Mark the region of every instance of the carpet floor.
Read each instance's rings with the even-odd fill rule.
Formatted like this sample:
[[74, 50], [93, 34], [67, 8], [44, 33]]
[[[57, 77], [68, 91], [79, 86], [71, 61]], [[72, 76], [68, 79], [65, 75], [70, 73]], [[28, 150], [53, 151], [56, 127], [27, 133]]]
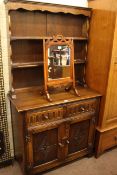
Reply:
[[[45, 173], [42, 173], [42, 175], [117, 175], [117, 148], [115, 148], [105, 153], [97, 159], [93, 157], [89, 158], [85, 157], [79, 160], [77, 160], [68, 164], [64, 166], [62, 166], [52, 170]], [[17, 162], [14, 162], [14, 164], [10, 166], [0, 169], [0, 175], [22, 175], [20, 168]]]

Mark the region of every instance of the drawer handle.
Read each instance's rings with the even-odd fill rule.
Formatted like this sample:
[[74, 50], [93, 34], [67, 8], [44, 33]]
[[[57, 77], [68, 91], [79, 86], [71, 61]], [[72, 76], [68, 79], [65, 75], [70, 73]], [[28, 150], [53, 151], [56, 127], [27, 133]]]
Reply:
[[69, 144], [70, 143], [69, 140], [66, 140], [66, 143]]
[[62, 148], [64, 147], [64, 144], [60, 143], [57, 144]]
[[83, 113], [85, 110], [85, 109], [86, 108], [82, 107], [80, 108]]
[[48, 116], [44, 116], [45, 119], [49, 119], [49, 117]]

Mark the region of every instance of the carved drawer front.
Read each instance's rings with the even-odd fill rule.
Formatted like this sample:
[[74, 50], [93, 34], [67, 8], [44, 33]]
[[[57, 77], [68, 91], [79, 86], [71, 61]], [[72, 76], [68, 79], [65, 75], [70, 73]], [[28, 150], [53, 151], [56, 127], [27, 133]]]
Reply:
[[67, 114], [68, 118], [70, 116], [76, 115], [87, 112], [94, 112], [95, 113], [97, 108], [98, 100], [96, 99], [91, 99], [89, 100], [82, 101], [80, 102], [76, 102], [69, 105], [68, 105], [67, 110]]
[[27, 125], [40, 124], [38, 123], [42, 124], [46, 124], [44, 123], [60, 119], [63, 117], [63, 109], [62, 107], [58, 107], [55, 109], [56, 108], [51, 108], [49, 109], [45, 108], [45, 110], [39, 111], [41, 110], [36, 110], [31, 112], [27, 112], [27, 122], [26, 120]]

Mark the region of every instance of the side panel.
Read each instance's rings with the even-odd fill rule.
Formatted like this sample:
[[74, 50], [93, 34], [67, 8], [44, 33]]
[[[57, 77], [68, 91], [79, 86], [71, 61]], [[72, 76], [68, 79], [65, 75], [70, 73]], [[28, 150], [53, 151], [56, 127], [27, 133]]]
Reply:
[[112, 52], [113, 43], [114, 31], [115, 26], [116, 14], [113, 12], [101, 10], [96, 10], [94, 9], [93, 11], [91, 20], [90, 25], [89, 39], [88, 52], [88, 60], [86, 68], [86, 80], [87, 84], [90, 88], [94, 89], [100, 93], [102, 94], [100, 109], [100, 113], [98, 126], [101, 127], [102, 127], [103, 123], [102, 119], [103, 117], [105, 105], [106, 95], [107, 87], [108, 83], [108, 79], [110, 67]]

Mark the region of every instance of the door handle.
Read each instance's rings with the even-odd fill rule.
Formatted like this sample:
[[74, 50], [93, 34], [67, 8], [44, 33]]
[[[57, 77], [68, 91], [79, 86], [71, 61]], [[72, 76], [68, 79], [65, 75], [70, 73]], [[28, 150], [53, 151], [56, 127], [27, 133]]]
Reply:
[[66, 144], [69, 144], [70, 143], [69, 140], [66, 140]]
[[64, 147], [64, 144], [60, 143], [57, 144], [62, 148]]

